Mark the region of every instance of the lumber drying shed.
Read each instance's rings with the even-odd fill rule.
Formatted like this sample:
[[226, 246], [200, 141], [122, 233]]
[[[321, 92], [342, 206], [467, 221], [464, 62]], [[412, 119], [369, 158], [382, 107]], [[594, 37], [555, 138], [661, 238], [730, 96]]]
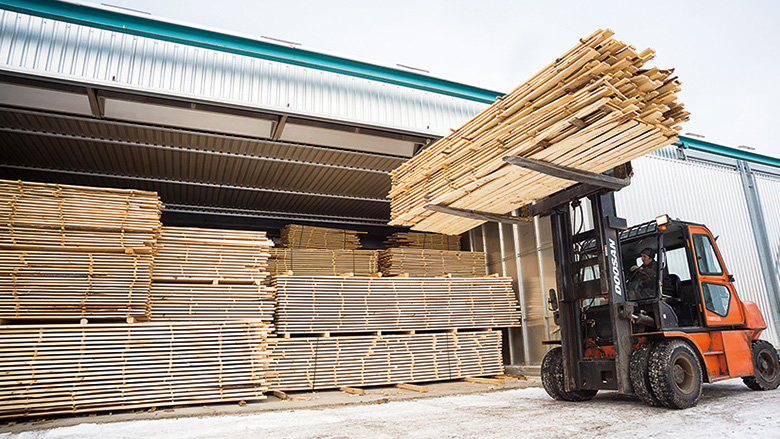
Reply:
[[[209, 29], [118, 9], [52, 1], [0, 1], [0, 177], [4, 179], [155, 191], [164, 205], [163, 225], [262, 230], [276, 239], [283, 226], [291, 222], [364, 231], [363, 247], [378, 248], [388, 234], [406, 229], [390, 227], [389, 173], [426, 146], [479, 113], [503, 93], [448, 81], [405, 68], [384, 66], [306, 49], [297, 44]], [[682, 137], [679, 143], [634, 161], [635, 183], [616, 194], [618, 213], [633, 223], [648, 221], [661, 213], [708, 224], [715, 233], [724, 232], [720, 243], [736, 276], [741, 297], [758, 303], [767, 319], [770, 340], [777, 343], [780, 239], [780, 160], [690, 137]], [[539, 344], [556, 330], [545, 305], [545, 291], [555, 285], [549, 221], [538, 217], [529, 225], [511, 226], [487, 223], [464, 234], [464, 250], [487, 252], [486, 271], [515, 279], [512, 288], [523, 313], [519, 324], [504, 333], [503, 363], [525, 366], [538, 365], [547, 348]], [[725, 192], [730, 203], [718, 202]]]

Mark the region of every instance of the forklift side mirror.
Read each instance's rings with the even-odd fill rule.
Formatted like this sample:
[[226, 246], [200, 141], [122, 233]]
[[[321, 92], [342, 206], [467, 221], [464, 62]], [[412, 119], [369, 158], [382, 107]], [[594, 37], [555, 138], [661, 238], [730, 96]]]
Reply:
[[548, 292], [548, 310], [551, 311], [557, 311], [558, 309], [558, 304], [557, 295], [555, 289], [550, 289]]
[[729, 273], [728, 278], [729, 282], [735, 282], [735, 278], [734, 275], [730, 274]]

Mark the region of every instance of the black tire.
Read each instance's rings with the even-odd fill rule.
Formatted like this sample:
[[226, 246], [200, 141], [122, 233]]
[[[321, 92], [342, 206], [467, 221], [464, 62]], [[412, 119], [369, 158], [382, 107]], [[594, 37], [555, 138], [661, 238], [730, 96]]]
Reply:
[[648, 373], [651, 392], [665, 407], [676, 409], [683, 409], [695, 406], [702, 394], [702, 372], [699, 360], [691, 347], [686, 343], [680, 340], [666, 340], [659, 343], [650, 354]]
[[590, 400], [597, 394], [597, 390], [584, 390], [567, 392], [565, 389], [562, 347], [556, 347], [549, 351], [545, 356], [541, 365], [541, 373], [542, 383], [545, 390], [551, 397], [557, 400], [576, 402]]
[[777, 388], [780, 383], [780, 362], [777, 351], [770, 342], [762, 340], [755, 340], [752, 344], [752, 361], [754, 369], [754, 376], [743, 377], [743, 382], [750, 388], [757, 391], [772, 390]]
[[649, 405], [655, 407], [659, 407], [663, 405], [652, 392], [648, 372], [649, 359], [651, 351], [658, 345], [653, 342], [646, 342], [637, 347], [632, 354], [630, 364], [630, 378], [634, 389], [634, 393], [644, 402]]

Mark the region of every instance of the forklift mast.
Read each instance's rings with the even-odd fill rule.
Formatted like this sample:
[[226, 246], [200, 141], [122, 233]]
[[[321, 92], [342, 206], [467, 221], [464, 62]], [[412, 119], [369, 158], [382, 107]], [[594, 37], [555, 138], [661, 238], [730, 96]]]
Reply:
[[[554, 255], [556, 266], [556, 276], [564, 371], [566, 390], [616, 390], [621, 393], [632, 393], [632, 387], [628, 371], [632, 349], [632, 343], [630, 318], [632, 314], [631, 309], [627, 307], [620, 244], [618, 232], [627, 228], [626, 220], [617, 217], [613, 192], [592, 194], [588, 197], [591, 206], [594, 229], [574, 235], [568, 203], [555, 209], [551, 216]], [[582, 300], [604, 297], [608, 298], [610, 319], [614, 344], [614, 358], [586, 359], [584, 350], [585, 342], [582, 327]], [[587, 240], [595, 240], [595, 257], [576, 261], [575, 245]], [[587, 266], [597, 266], [597, 278], [587, 280], [580, 274]]]

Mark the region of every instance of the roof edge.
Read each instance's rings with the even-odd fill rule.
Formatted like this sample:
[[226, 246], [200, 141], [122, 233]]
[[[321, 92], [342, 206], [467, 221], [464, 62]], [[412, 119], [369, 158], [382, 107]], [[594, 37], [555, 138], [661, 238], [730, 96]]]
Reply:
[[0, 0], [0, 8], [19, 13], [96, 28], [193, 46], [305, 67], [403, 86], [484, 103], [492, 103], [504, 93], [494, 91], [422, 74], [310, 50], [262, 41], [246, 36], [197, 27], [187, 24], [129, 12], [122, 12], [81, 3], [52, 0]]
[[780, 169], [780, 159], [773, 157], [755, 153], [748, 151], [710, 142], [695, 138], [680, 135], [678, 142], [674, 143], [676, 146], [728, 157], [774, 167]]

